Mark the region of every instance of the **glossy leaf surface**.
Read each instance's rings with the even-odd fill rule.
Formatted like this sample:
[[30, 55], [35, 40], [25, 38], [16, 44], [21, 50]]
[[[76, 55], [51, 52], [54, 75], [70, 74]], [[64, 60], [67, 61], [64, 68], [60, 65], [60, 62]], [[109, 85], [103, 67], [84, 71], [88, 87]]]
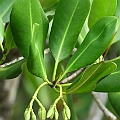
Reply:
[[[79, 35], [78, 39], [77, 43], [78, 41], [78, 46], [80, 46], [88, 32], [89, 31], [88, 27], [87, 23], [88, 25], [87, 21], [88, 20], [86, 20]], [[76, 45], [77, 47], [77, 44]]]
[[[12, 33], [14, 37], [15, 42], [18, 48], [21, 52], [24, 57], [28, 57], [29, 53], [29, 48], [31, 41], [32, 37], [33, 25], [34, 23], [38, 23], [42, 28], [43, 31], [39, 31], [41, 35], [45, 37], [42, 37], [45, 39], [46, 30], [45, 30], [44, 29], [44, 24], [47, 24], [48, 21], [44, 13], [43, 12], [43, 11], [39, 2], [39, 0], [17, 0], [14, 5], [12, 10], [11, 17], [11, 21], [10, 21]], [[46, 26], [45, 28], [46, 29]]]
[[4, 26], [1, 16], [0, 18], [0, 47], [3, 51], [3, 46], [2, 45], [4, 37]]
[[98, 83], [94, 91], [101, 92], [119, 92], [120, 90], [120, 57], [117, 58], [110, 61], [112, 61], [116, 63], [117, 64], [117, 68], [112, 74], [108, 76]]
[[67, 93], [87, 93], [92, 91], [95, 87], [98, 82], [104, 77], [108, 75], [113, 72], [116, 68], [116, 64], [109, 62], [100, 62], [102, 63], [94, 64], [90, 66], [83, 72], [82, 77], [81, 75], [77, 78], [75, 82], [73, 82], [71, 86], [67, 89]]
[[62, 60], [68, 57], [73, 49], [77, 40], [79, 33], [81, 30], [87, 16], [90, 8], [90, 4], [89, 0], [60, 0], [55, 13], [53, 24], [50, 36], [50, 47], [52, 54], [54, 57], [57, 63]]
[[94, 0], [92, 4], [90, 15], [88, 21], [88, 25], [90, 29], [97, 21], [103, 17], [108, 16], [112, 16], [116, 13], [115, 12], [117, 4], [117, 0]]
[[111, 104], [114, 109], [119, 116], [120, 116], [120, 100], [119, 102], [120, 98], [120, 92], [112, 92], [114, 93], [109, 93], [108, 96]]
[[40, 37], [40, 30], [42, 29], [40, 25], [38, 24], [34, 24], [33, 27], [33, 36], [30, 47], [29, 55], [27, 63], [28, 70], [33, 74], [36, 76], [43, 78], [43, 80], [46, 80], [47, 78], [45, 67], [43, 55], [43, 41], [40, 40], [44, 38], [40, 38], [44, 36], [41, 35]]
[[0, 16], [5, 24], [5, 22], [9, 22], [10, 17], [10, 13], [14, 2], [16, 0], [0, 0]]
[[81, 45], [78, 49], [76, 53], [71, 57], [68, 63], [65, 73], [73, 71], [86, 66], [93, 63], [93, 61], [94, 63], [96, 59], [100, 57], [106, 49], [111, 42], [112, 39], [116, 31], [117, 18], [115, 17], [105, 17], [101, 19], [91, 28], [91, 29], [85, 38]]
[[26, 61], [24, 59], [19, 61], [6, 66], [7, 67], [1, 67], [0, 65], [0, 78], [5, 79], [11, 79], [16, 77], [22, 72], [21, 65]]

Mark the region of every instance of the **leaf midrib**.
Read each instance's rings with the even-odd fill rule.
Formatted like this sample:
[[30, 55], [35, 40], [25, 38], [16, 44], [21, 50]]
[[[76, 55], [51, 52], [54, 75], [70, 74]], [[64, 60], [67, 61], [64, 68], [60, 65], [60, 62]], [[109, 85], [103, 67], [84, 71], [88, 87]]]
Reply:
[[64, 44], [67, 33], [68, 30], [72, 20], [73, 16], [74, 15], [78, 5], [79, 1], [79, 0], [78, 1], [72, 14], [70, 19], [66, 28], [65, 33], [61, 41], [62, 41], [59, 49], [57, 58], [56, 59], [57, 64], [59, 61], [60, 55], [62, 50], [63, 44]]
[[30, 26], [31, 36], [34, 36], [32, 35], [33, 31], [32, 33], [33, 28], [32, 30], [33, 26], [31, 25], [33, 25], [32, 14], [32, 9], [31, 0], [29, 2], [29, 7], [30, 5], [29, 9], [30, 7]]
[[104, 30], [110, 23], [114, 21], [115, 20], [112, 21], [108, 24], [106, 25], [97, 38], [93, 39], [93, 41], [91, 41], [81, 53], [82, 54], [78, 54], [80, 55], [73, 61], [75, 62], [72, 62], [70, 66], [66, 69], [66, 74], [68, 72], [71, 67], [72, 65], [73, 67], [73, 65], [79, 58], [86, 50], [90, 45], [91, 44], [98, 38], [100, 37]]
[[38, 47], [35, 42], [35, 46], [38, 51], [38, 56], [40, 63], [40, 64], [44, 78], [46, 80], [47, 80], [46, 75], [47, 74], [43, 71], [45, 71], [44, 66], [43, 66], [41, 57], [39, 48]]
[[[94, 71], [88, 78], [77, 87], [70, 92], [73, 92], [86, 83], [95, 72], [99, 69], [102, 64], [102, 62]], [[80, 80], [82, 80], [84, 75], [83, 73], [83, 75]], [[78, 81], [77, 85], [79, 83]]]

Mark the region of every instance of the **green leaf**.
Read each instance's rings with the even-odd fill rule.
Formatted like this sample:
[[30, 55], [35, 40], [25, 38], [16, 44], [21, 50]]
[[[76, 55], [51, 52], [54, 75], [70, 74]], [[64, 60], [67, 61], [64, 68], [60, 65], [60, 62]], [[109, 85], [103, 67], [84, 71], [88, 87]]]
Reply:
[[18, 48], [24, 57], [28, 57], [29, 53], [29, 49], [31, 41], [33, 29], [33, 25], [34, 23], [38, 23], [42, 28], [42, 31], [40, 31], [40, 35], [45, 36], [43, 37], [45, 40], [46, 36], [43, 34], [46, 34], [46, 26], [44, 31], [44, 24], [48, 24], [48, 21], [43, 11], [39, 2], [39, 0], [17, 0], [14, 5], [11, 13], [11, 17], [10, 21], [12, 33], [14, 37], [15, 42]]
[[94, 0], [92, 4], [90, 15], [88, 21], [88, 25], [90, 29], [97, 21], [103, 17], [108, 16], [112, 16], [116, 13], [115, 12], [117, 4], [117, 0]]
[[54, 19], [50, 36], [50, 47], [52, 54], [57, 62], [58, 62], [68, 57], [73, 49], [75, 45], [77, 39], [80, 31], [81, 31], [83, 25], [88, 14], [90, 7], [90, 5], [89, 0], [68, 0], [60, 0], [55, 14]]
[[101, 63], [94, 64], [90, 66], [86, 69], [82, 75], [81, 77], [81, 75], [77, 78], [75, 82], [73, 82], [71, 86], [68, 87], [67, 92], [68, 93], [87, 93], [92, 91], [95, 87], [98, 82], [104, 77], [105, 77], [111, 73], [116, 69], [116, 64], [111, 62], [99, 62]]
[[14, 41], [13, 38], [11, 31], [10, 25], [8, 23], [8, 25], [5, 32], [5, 41], [4, 45], [5, 43], [4, 47], [3, 56], [0, 62], [1, 65], [5, 60], [7, 56], [11, 49], [15, 47], [16, 46]]
[[88, 32], [89, 31], [87, 23], [87, 20], [86, 20], [79, 35], [78, 40], [78, 44], [76, 44], [76, 47], [78, 45], [78, 48], [80, 46]]
[[39, 33], [41, 32], [39, 31], [43, 31], [43, 27], [44, 27], [45, 30], [45, 27], [47, 28], [47, 26], [44, 26], [41, 27], [39, 24], [34, 24], [33, 27], [33, 35], [30, 47], [29, 55], [27, 63], [28, 70], [33, 74], [38, 77], [44, 78], [42, 79], [46, 81], [47, 79], [47, 77], [45, 67], [43, 55], [43, 48], [44, 46], [43, 41], [44, 43], [43, 39], [43, 35]]
[[8, 25], [5, 32], [5, 44], [4, 49], [9, 52], [10, 50], [16, 46], [14, 41], [13, 38], [10, 25], [9, 23]]
[[[116, 12], [115, 16], [118, 17], [119, 21], [120, 19], [120, 0], [117, 0], [117, 5]], [[115, 38], [114, 42], [118, 42], [120, 39], [120, 23], [119, 26], [117, 27], [119, 27]]]
[[4, 37], [4, 26], [1, 16], [0, 19], [0, 47], [2, 50], [3, 52], [3, 46], [2, 45]]
[[48, 12], [56, 8], [57, 4], [58, 4], [59, 0], [48, 0], [50, 1], [46, 0], [40, 0], [42, 6], [45, 12]]
[[93, 91], [102, 92], [119, 92], [120, 90], [120, 56], [112, 60], [109, 61], [115, 62], [117, 65], [117, 69], [110, 75], [105, 78], [97, 84], [95, 90]]
[[90, 8], [90, 4], [89, 0], [60, 0], [58, 4], [57, 9], [55, 13], [55, 14], [51, 31], [50, 36], [50, 47], [52, 54], [55, 59], [55, 65], [53, 75], [53, 82], [55, 79], [55, 77], [58, 64], [61, 60], [63, 60], [69, 56], [72, 51], [74, 47], [80, 32], [88, 14]]
[[25, 59], [23, 59], [19, 61], [11, 64], [4, 67], [1, 67], [0, 65], [0, 78], [5, 79], [11, 79], [17, 77], [22, 71], [21, 66], [25, 61]]
[[0, 0], [0, 17], [2, 18], [4, 23], [7, 22], [9, 22], [10, 17], [10, 13], [14, 2], [16, 0]]
[[100, 19], [91, 29], [88, 33], [81, 45], [78, 49], [76, 53], [71, 57], [68, 63], [65, 71], [61, 77], [62, 77], [68, 72], [70, 72], [86, 66], [93, 63], [93, 61], [94, 63], [96, 59], [100, 57], [106, 49], [111, 42], [112, 39], [116, 31], [117, 18], [115, 17], [105, 17], [101, 19]]
[[120, 92], [116, 92], [114, 93], [109, 93], [108, 96], [111, 104], [114, 109], [119, 116], [120, 116], [120, 100], [119, 102], [120, 98]]

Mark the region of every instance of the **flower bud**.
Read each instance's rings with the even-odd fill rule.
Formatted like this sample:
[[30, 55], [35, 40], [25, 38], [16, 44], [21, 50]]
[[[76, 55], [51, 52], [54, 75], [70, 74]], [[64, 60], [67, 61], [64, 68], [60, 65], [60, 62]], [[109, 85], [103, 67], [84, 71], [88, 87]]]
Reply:
[[67, 116], [66, 115], [65, 109], [63, 109], [62, 113], [63, 117], [63, 120], [68, 120]]
[[38, 116], [40, 120], [42, 120], [42, 108], [39, 108], [38, 111]]
[[59, 114], [55, 106], [55, 120], [58, 120], [59, 116]]
[[45, 120], [46, 118], [46, 112], [45, 108], [42, 108], [42, 119], [40, 120]]
[[32, 110], [32, 120], [36, 120], [36, 116], [34, 112]]
[[24, 116], [25, 120], [30, 120], [30, 110], [27, 108], [24, 113]]
[[65, 112], [68, 119], [72, 118], [71, 117], [71, 112], [68, 106], [65, 106]]
[[47, 118], [51, 118], [51, 120], [54, 116], [54, 111], [55, 113], [54, 108], [54, 106], [51, 106], [49, 110], [48, 109]]

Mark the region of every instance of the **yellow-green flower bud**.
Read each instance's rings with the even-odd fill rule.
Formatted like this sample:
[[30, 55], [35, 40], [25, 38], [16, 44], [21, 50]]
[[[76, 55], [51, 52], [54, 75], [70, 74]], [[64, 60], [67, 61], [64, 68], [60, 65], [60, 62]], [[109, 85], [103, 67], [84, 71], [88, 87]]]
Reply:
[[40, 120], [42, 120], [42, 108], [39, 108], [38, 111], [38, 116]]
[[30, 120], [30, 113], [31, 111], [27, 108], [24, 113], [24, 116], [25, 120]]
[[55, 106], [55, 120], [58, 120], [59, 116], [59, 114]]
[[63, 117], [63, 120], [68, 120], [67, 116], [66, 115], [65, 109], [63, 109], [62, 113]]
[[32, 110], [32, 120], [36, 120], [36, 116], [34, 112]]
[[45, 108], [42, 108], [42, 119], [40, 120], [45, 120], [46, 118], [46, 112]]
[[54, 115], [53, 113], [50, 117], [50, 119], [53, 119]]
[[65, 112], [68, 119], [72, 118], [71, 117], [71, 112], [68, 106], [65, 106]]
[[54, 116], [54, 111], [55, 113], [54, 108], [55, 110], [54, 106], [51, 106], [49, 110], [48, 109], [47, 118], [51, 118], [51, 120]]
[[40, 119], [41, 120], [45, 120], [46, 118], [46, 112], [45, 108], [39, 108], [38, 111], [38, 115]]

